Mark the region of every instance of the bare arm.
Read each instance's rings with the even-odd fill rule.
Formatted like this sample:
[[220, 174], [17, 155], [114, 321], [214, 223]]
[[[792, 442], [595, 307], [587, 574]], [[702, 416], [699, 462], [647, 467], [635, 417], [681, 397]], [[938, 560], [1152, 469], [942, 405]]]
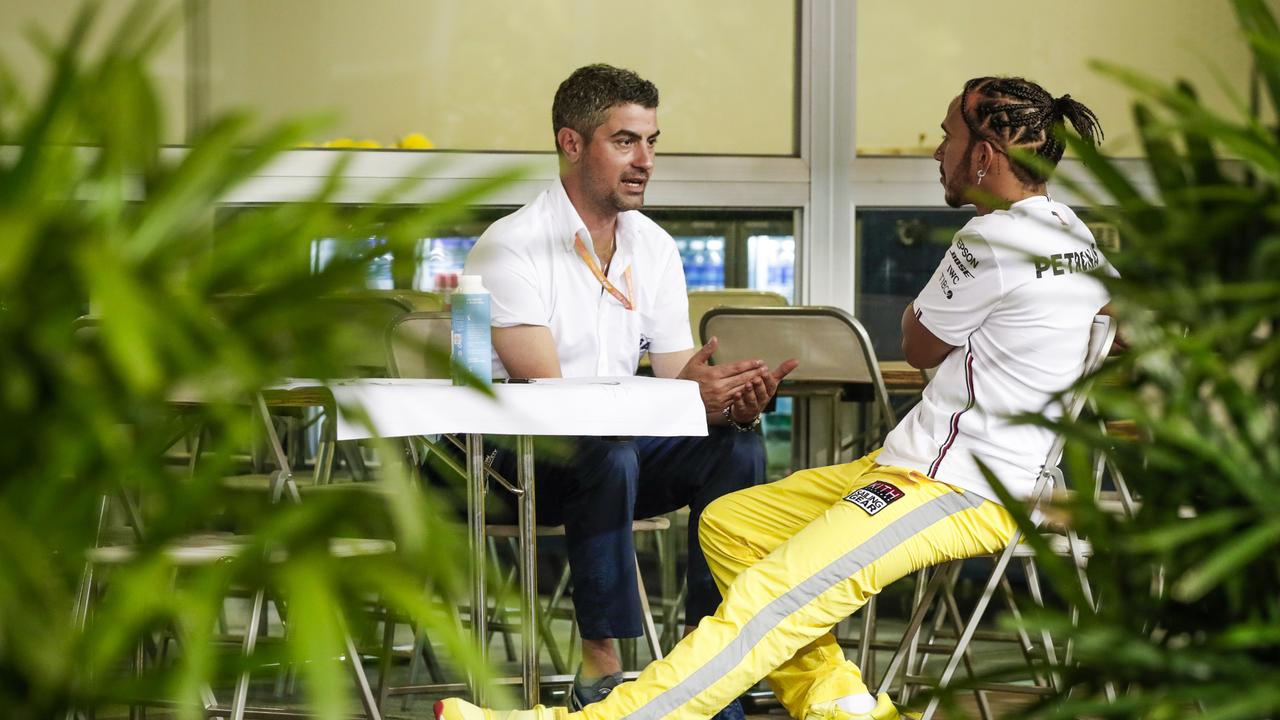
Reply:
[[1129, 344], [1120, 332], [1121, 328], [1115, 315], [1111, 304], [1109, 303], [1096, 312], [1099, 315], [1109, 316], [1116, 328], [1116, 331], [1112, 345], [1108, 352], [1108, 355], [1115, 355], [1120, 354], [1128, 350]]
[[695, 353], [695, 347], [686, 350], [664, 353], [649, 353], [651, 366], [656, 377], [665, 378], [676, 378]]
[[494, 327], [492, 331], [493, 344], [499, 358], [510, 376], [514, 378], [561, 378], [561, 370], [554, 340], [548, 327], [533, 325], [518, 325], [504, 328]]
[[901, 322], [902, 336], [902, 348], [906, 361], [913, 367], [920, 369], [934, 368], [942, 362], [951, 351], [955, 350], [956, 346], [951, 345], [938, 338], [922, 324], [916, 315], [913, 304], [908, 304], [904, 311]]

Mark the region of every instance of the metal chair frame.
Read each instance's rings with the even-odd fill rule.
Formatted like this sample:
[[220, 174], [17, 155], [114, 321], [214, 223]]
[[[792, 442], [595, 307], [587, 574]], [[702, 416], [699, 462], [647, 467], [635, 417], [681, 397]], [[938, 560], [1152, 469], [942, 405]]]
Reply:
[[[445, 342], [449, 338], [451, 318], [449, 312], [410, 312], [393, 320], [386, 331], [387, 366], [391, 377], [440, 377], [438, 373], [429, 373], [429, 364], [421, 361], [430, 346], [447, 353]], [[569, 584], [569, 572], [566, 566], [546, 607], [540, 612], [534, 611], [535, 622], [547, 648], [555, 673], [540, 679], [543, 684], [570, 684], [574, 677], [569, 667], [573, 659], [572, 647], [567, 655], [562, 653], [552, 634], [550, 624]], [[409, 685], [385, 689], [383, 695], [407, 695], [459, 689], [455, 683], [415, 684], [422, 664], [432, 666], [427, 639], [415, 630], [415, 646], [411, 657]], [[443, 449], [439, 443], [446, 442], [464, 453], [468, 451], [467, 442], [455, 435], [445, 435], [438, 441], [423, 437], [409, 439], [407, 450], [413, 463], [418, 464], [423, 452], [433, 453], [455, 472], [465, 476], [466, 470], [451, 453]], [[661, 659], [663, 655], [637, 558], [637, 589], [642, 607], [644, 639], [652, 658]], [[515, 543], [517, 556], [527, 541], [518, 525], [485, 524], [489, 547], [496, 563], [496, 538], [506, 538]], [[495, 631], [502, 632], [509, 655], [513, 654], [507, 631], [511, 626], [505, 620], [508, 611], [495, 601], [493, 607], [484, 611], [487, 619], [484, 623], [486, 640]], [[664, 518], [634, 520], [632, 532], [655, 532], [667, 530], [671, 524]], [[484, 474], [517, 497], [524, 491], [484, 462]], [[532, 531], [535, 537], [563, 535], [564, 526], [539, 526]], [[503, 587], [509, 587], [515, 580], [515, 568], [503, 575]], [[576, 622], [569, 637], [571, 645], [576, 635]]]
[[[950, 649], [931, 646], [929, 650], [946, 649], [951, 652], [936, 685], [940, 688], [947, 688], [962, 661], [972, 671], [969, 648], [987, 608], [997, 589], [1001, 589], [1010, 602], [1014, 598], [1005, 576], [1010, 562], [1016, 557], [1023, 558], [1033, 601], [1042, 606], [1044, 602], [1033, 560], [1034, 554], [1022, 541], [1022, 532], [1017, 529], [1006, 548], [995, 559], [995, 565], [969, 618], [962, 622], [951, 586], [964, 560], [947, 563], [933, 569], [928, 583], [919, 583], [912, 617], [880, 684], [879, 692], [888, 692], [900, 670], [905, 666], [901, 702], [909, 702], [911, 685], [929, 684], [918, 668], [921, 659], [918, 655], [921, 627], [939, 595], [945, 605], [935, 611], [934, 628], [939, 630], [944, 619], [938, 615], [948, 615], [957, 629], [958, 639]], [[1081, 377], [1088, 378], [1100, 367], [1114, 341], [1115, 329], [1107, 316], [1096, 316], [1091, 327], [1087, 351]], [[1057, 467], [1065, 445], [1065, 437], [1059, 435], [1054, 441], [1028, 500], [1030, 507], [1038, 507], [1051, 487], [1064, 485], [1063, 475]], [[1089, 549], [1073, 528], [1067, 527], [1061, 552], [1073, 559], [1084, 595], [1091, 608], [1097, 607], [1084, 569]], [[1052, 687], [1057, 688], [1060, 680], [1054, 671], [1059, 666], [1054, 641], [1045, 630], [1040, 638], [1048, 665], [1045, 675]], [[1086, 400], [1087, 385], [1075, 387], [1064, 402], [1063, 417], [1069, 421], [1077, 418]], [[987, 685], [975, 688], [979, 709], [985, 719], [993, 716], [984, 690], [1008, 687]], [[942, 699], [936, 696], [931, 699], [922, 716], [924, 720], [932, 719]], [[1031, 659], [1031, 641], [1025, 632], [1019, 632], [1018, 641], [1026, 658]], [[1015, 604], [1010, 606], [1015, 615], [1019, 612]], [[1114, 688], [1108, 688], [1108, 694], [1114, 697]], [[1063, 661], [1069, 658], [1070, 644]]]
[[[97, 583], [96, 568], [127, 562], [133, 558], [132, 545], [108, 545], [104, 543], [105, 519], [109, 511], [110, 498], [104, 496], [100, 504], [95, 549], [88, 553], [73, 612], [73, 621], [79, 627], [85, 626]], [[260, 393], [253, 397], [252, 409], [264, 426], [266, 442], [278, 469], [269, 476], [268, 492], [271, 503], [300, 502], [301, 496], [265, 400]], [[243, 536], [220, 534], [215, 536], [194, 535], [166, 550], [176, 565], [203, 565], [236, 558], [244, 547]], [[237, 678], [230, 706], [220, 705], [211, 687], [206, 684], [201, 687], [201, 700], [205, 714], [239, 720], [257, 712], [248, 708], [248, 692], [251, 672], [246, 668]], [[344, 637], [344, 660], [349, 667], [366, 717], [377, 720], [381, 717], [379, 706], [362, 665], [361, 656], [345, 624], [338, 618]], [[267, 590], [263, 586], [253, 589], [250, 614], [242, 641], [242, 654], [247, 657], [254, 652], [266, 615]], [[360, 554], [394, 551], [394, 542], [353, 539], [348, 543], [340, 543], [334, 547], [334, 552]], [[146, 535], [141, 515], [132, 499], [121, 491], [121, 499], [136, 542], [141, 542]], [[149, 654], [141, 646], [134, 656], [135, 672], [139, 671]], [[285, 607], [280, 598], [272, 598], [283, 623], [285, 617]], [[276, 716], [306, 716], [272, 708], [264, 711]], [[173, 628], [177, 642], [182, 640], [181, 628]], [[68, 713], [68, 720], [75, 718], [73, 711]], [[282, 559], [272, 556], [269, 561]]]

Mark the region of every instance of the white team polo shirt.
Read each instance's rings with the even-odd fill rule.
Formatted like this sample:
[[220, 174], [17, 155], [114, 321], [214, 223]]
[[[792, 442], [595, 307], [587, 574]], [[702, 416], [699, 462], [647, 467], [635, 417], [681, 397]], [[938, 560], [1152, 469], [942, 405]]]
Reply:
[[[484, 232], [468, 255], [464, 272], [481, 276], [492, 299], [492, 326], [536, 325], [548, 327], [553, 335], [563, 377], [633, 376], [643, 352], [666, 353], [693, 348], [684, 275], [678, 250], [671, 236], [637, 210], [619, 213], [616, 231], [616, 249], [608, 271], [608, 280], [622, 292], [631, 294], [631, 311], [603, 287], [575, 250], [574, 237], [577, 232], [599, 267], [591, 237], [559, 181], [516, 212], [496, 221]], [[494, 352], [494, 376], [509, 376]], [[623, 274], [631, 268], [630, 292]]]
[[1088, 229], [1068, 207], [1041, 195], [1017, 202], [1007, 210], [973, 218], [957, 233], [939, 266], [913, 305], [921, 323], [940, 339], [958, 348], [945, 358], [920, 401], [889, 435], [876, 462], [914, 469], [938, 480], [999, 502], [977, 463], [981, 460], [1016, 498], [1029, 497], [1054, 437], [1050, 430], [1010, 421], [1013, 416], [1036, 412], [1055, 420], [1063, 412], [1052, 396], [1078, 380], [1085, 358], [1092, 319], [1110, 299], [1094, 272], [1114, 273]]

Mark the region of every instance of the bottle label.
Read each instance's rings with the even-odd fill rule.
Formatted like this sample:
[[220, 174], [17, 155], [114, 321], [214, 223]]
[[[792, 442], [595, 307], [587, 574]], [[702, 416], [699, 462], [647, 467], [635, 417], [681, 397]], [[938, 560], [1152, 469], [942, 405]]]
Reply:
[[451, 311], [451, 356], [454, 369], [453, 380], [455, 385], [463, 383], [458, 368], [464, 368], [483, 382], [492, 382], [492, 350], [490, 320], [490, 298], [488, 294], [470, 294], [456, 293], [452, 296]]

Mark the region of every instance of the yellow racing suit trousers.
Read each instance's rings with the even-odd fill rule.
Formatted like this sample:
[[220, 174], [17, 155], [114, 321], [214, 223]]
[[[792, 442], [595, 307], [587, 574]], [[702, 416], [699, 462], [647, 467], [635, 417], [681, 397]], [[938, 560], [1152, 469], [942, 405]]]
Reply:
[[735, 492], [712, 502], [701, 515], [699, 533], [704, 553], [723, 595], [723, 603], [663, 659], [650, 664], [635, 681], [620, 685], [603, 700], [569, 716], [571, 720], [691, 720], [709, 718], [765, 676], [792, 717], [801, 718], [809, 706], [868, 690], [857, 667], [845, 658], [831, 630], [891, 582], [920, 569], [951, 560], [998, 552], [1008, 544], [1016, 526], [1004, 507], [909, 469], [875, 464], [877, 452], [851, 463], [798, 472], [780, 481]]

